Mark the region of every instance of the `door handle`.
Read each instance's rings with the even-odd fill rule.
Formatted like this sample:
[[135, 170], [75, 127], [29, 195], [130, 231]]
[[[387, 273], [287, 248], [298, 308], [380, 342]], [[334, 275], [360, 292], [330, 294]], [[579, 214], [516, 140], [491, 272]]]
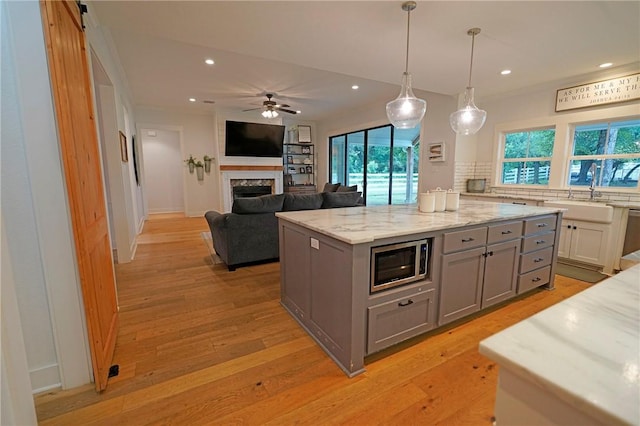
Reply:
[[533, 260], [534, 263], [538, 263], [544, 260], [544, 258], [537, 258]]
[[474, 238], [468, 237], [470, 238], [464, 238], [460, 241], [464, 243], [466, 242], [469, 242], [474, 241]]
[[506, 230], [508, 231], [503, 231], [501, 232], [503, 236], [504, 235], [510, 234], [513, 232], [510, 230]]
[[412, 299], [409, 299], [405, 302], [399, 302], [398, 305], [399, 307], [403, 307], [408, 306], [414, 303]]
[[537, 239], [536, 244], [542, 244], [546, 242], [545, 240], [538, 240]]
[[532, 278], [532, 282], [537, 282], [541, 280], [541, 278], [537, 277], [533, 279]]
[[548, 226], [546, 224], [546, 223], [541, 223], [537, 224], [538, 229], [539, 228]]

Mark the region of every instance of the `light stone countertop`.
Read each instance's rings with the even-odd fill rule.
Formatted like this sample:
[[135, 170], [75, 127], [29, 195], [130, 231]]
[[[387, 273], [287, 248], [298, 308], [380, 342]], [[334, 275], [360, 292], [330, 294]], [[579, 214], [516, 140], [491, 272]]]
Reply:
[[350, 244], [360, 244], [386, 238], [447, 229], [511, 219], [520, 219], [532, 216], [556, 213], [563, 210], [558, 208], [527, 206], [467, 200], [460, 199], [460, 210], [443, 212], [425, 213], [419, 211], [417, 204], [358, 207], [281, 212], [276, 213], [276, 217], [302, 226], [325, 235]]
[[605, 424], [640, 425], [640, 265], [637, 265], [500, 332], [480, 342], [480, 352], [515, 374], [540, 386], [551, 394]]
[[526, 195], [501, 194], [497, 193], [479, 193], [461, 192], [461, 196], [465, 196], [472, 197], [472, 196], [483, 197], [491, 199], [495, 198], [512, 199], [538, 201], [566, 201], [570, 202], [574, 201], [583, 202], [593, 202], [608, 205], [614, 207], [636, 209], [640, 209], [640, 203], [629, 201], [617, 201], [605, 200], [598, 198], [591, 200], [579, 198], [554, 198], [538, 196]]

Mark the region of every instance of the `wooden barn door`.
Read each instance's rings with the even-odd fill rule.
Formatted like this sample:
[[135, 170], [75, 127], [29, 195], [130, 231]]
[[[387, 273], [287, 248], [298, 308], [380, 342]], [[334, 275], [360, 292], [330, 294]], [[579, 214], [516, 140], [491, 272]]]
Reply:
[[114, 271], [108, 229], [96, 126], [94, 115], [85, 40], [78, 3], [70, 1], [43, 1], [41, 6], [50, 73], [67, 190], [70, 206], [78, 267], [82, 290], [96, 389], [100, 391], [106, 388], [117, 335], [118, 317]]

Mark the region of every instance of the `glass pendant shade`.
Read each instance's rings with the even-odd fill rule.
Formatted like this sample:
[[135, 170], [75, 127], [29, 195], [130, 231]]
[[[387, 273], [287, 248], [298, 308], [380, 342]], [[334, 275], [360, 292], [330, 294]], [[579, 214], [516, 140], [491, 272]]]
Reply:
[[484, 125], [487, 115], [486, 111], [478, 109], [474, 103], [474, 89], [471, 87], [466, 87], [465, 94], [464, 107], [450, 115], [450, 123], [451, 127], [457, 134], [464, 135], [473, 135]]
[[419, 125], [426, 112], [427, 105], [426, 101], [418, 98], [413, 94], [411, 86], [412, 82], [411, 75], [406, 71], [403, 75], [401, 90], [399, 96], [394, 100], [387, 103], [386, 108], [386, 112], [389, 120], [394, 127], [401, 129], [407, 129], [414, 128]]

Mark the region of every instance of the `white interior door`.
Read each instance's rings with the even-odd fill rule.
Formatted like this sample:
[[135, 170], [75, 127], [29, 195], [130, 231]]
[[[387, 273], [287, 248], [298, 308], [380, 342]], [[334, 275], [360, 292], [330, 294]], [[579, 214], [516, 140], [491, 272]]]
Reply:
[[180, 135], [179, 131], [165, 130], [142, 129], [141, 136], [144, 163], [145, 189], [149, 213], [184, 212], [183, 161], [180, 146]]

